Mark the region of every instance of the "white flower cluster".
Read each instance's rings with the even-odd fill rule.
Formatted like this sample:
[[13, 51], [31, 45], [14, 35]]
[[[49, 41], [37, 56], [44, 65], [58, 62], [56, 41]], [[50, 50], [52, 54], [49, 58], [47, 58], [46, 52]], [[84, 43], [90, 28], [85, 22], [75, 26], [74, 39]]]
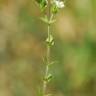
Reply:
[[57, 8], [61, 8], [60, 9], [64, 7], [65, 6], [63, 1], [57, 0], [53, 0], [53, 4], [55, 4]]

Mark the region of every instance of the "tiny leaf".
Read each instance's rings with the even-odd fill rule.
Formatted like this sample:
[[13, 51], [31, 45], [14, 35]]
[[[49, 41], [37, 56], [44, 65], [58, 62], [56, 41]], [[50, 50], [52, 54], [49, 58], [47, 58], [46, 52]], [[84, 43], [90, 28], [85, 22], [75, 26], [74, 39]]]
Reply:
[[52, 78], [52, 74], [47, 74], [49, 75], [45, 77], [44, 80], [44, 81], [49, 82]]
[[56, 22], [55, 18], [54, 20], [50, 20], [49, 23], [50, 24], [54, 24], [52, 23]]
[[50, 46], [54, 45], [54, 40], [52, 35], [50, 35], [46, 40], [47, 44]]
[[47, 77], [47, 78], [49, 82], [52, 78], [52, 74], [49, 74]]
[[40, 18], [40, 20], [46, 23], [49, 23], [47, 16], [45, 14], [45, 16]]
[[47, 65], [49, 66], [54, 64], [56, 62], [52, 61], [54, 62], [51, 62]]

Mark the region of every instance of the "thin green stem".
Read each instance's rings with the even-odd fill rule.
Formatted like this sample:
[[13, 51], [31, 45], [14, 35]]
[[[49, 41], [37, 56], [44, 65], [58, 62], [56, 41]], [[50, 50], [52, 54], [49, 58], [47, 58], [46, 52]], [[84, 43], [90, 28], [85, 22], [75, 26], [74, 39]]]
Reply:
[[[47, 62], [45, 68], [45, 72], [44, 79], [48, 76], [49, 72], [49, 66], [48, 66], [50, 63], [50, 54], [51, 48], [49, 47], [52, 47], [47, 44], [47, 49], [46, 56]], [[44, 96], [48, 93], [46, 93], [47, 88], [47, 84], [48, 82], [49, 81], [45, 80], [43, 82], [43, 96]], [[50, 9], [51, 5], [50, 0], [48, 0], [48, 18], [49, 22], [51, 18], [51, 13], [50, 11], [51, 7]], [[50, 28], [50, 24], [48, 23], [47, 36], [47, 37], [50, 41], [50, 34], [51, 36]]]
[[[45, 58], [47, 58], [47, 62], [45, 68], [45, 74], [44, 78], [46, 78], [48, 76], [49, 70], [49, 66], [48, 66], [50, 63], [50, 52], [51, 50], [49, 45], [47, 43], [47, 54], [46, 52], [47, 57]], [[43, 96], [47, 95], [46, 94], [47, 84], [48, 83], [47, 80], [44, 80], [43, 85]], [[48, 23], [48, 33], [47, 33], [49, 40], [50, 38], [50, 25]]]

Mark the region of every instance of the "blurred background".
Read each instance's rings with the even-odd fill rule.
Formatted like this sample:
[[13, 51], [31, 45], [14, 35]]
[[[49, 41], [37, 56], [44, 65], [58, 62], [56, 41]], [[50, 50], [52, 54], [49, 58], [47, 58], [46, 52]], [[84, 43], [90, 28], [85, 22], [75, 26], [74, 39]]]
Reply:
[[[43, 61], [43, 58], [46, 54], [46, 47], [45, 40], [47, 36], [47, 25], [45, 24], [41, 21], [39, 19], [43, 14], [41, 13], [39, 8], [35, 1], [36, 0], [0, 0], [0, 96], [37, 96], [39, 88], [42, 87], [42, 77], [44, 73], [44, 69], [45, 65]], [[56, 61], [55, 64], [50, 67], [50, 71], [53, 75], [53, 79], [52, 80], [48, 85], [48, 92], [52, 93], [56, 96], [96, 96], [96, 0], [64, 0], [65, 2], [65, 8], [59, 12], [56, 16], [57, 21], [56, 22], [56, 23], [51, 26], [52, 33], [54, 37], [55, 41], [55, 45], [52, 48], [51, 53], [51, 57], [53, 61]]]

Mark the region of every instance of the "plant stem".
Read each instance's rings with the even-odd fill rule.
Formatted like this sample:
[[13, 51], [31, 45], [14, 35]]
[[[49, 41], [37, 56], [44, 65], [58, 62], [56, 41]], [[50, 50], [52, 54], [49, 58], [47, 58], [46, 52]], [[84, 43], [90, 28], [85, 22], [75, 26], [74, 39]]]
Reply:
[[[50, 53], [51, 49], [49, 45], [47, 43], [47, 49], [46, 56], [47, 54], [46, 60], [47, 60], [45, 68], [45, 74], [44, 78], [46, 78], [48, 76], [49, 70], [49, 66], [48, 66], [50, 63]], [[47, 87], [47, 83], [49, 83], [45, 80], [43, 84], [43, 93], [44, 95], [42, 96], [45, 96]], [[49, 40], [50, 38], [50, 33], [51, 35], [50, 30], [50, 24], [48, 24], [48, 33], [47, 33]]]
[[[47, 43], [47, 48], [46, 57], [47, 63], [46, 61], [45, 72], [44, 78], [46, 78], [48, 76], [49, 72], [49, 65], [51, 61], [50, 62], [50, 57], [51, 45], [50, 47]], [[47, 85], [48, 81], [46, 80], [44, 80], [43, 83], [43, 96], [47, 95], [46, 91], [47, 89]], [[51, 18], [51, 14], [50, 9], [51, 5], [50, 0], [48, 0], [48, 20], [49, 22]], [[47, 32], [47, 37], [50, 41], [50, 34], [51, 36], [50, 28], [50, 24], [48, 22], [47, 27], [48, 25]]]

